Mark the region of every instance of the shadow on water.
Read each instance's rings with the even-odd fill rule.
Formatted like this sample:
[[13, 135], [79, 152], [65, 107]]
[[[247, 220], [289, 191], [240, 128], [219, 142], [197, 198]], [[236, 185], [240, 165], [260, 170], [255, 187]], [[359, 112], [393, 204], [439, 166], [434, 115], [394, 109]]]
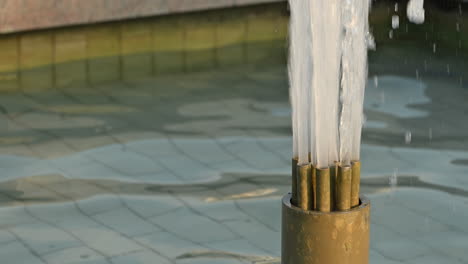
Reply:
[[[88, 179], [68, 179], [60, 175], [46, 175], [23, 178], [0, 183], [0, 206], [16, 206], [24, 203], [29, 204], [54, 203], [81, 200], [104, 194], [157, 196], [173, 194], [184, 196], [189, 196], [197, 198], [208, 203], [217, 202], [225, 200], [237, 200], [280, 196], [288, 192], [290, 187], [289, 176], [283, 175], [245, 174], [225, 173], [218, 181], [203, 183], [171, 184], [154, 184], [125, 182], [116, 180]], [[468, 197], [468, 190], [431, 183], [422, 180], [417, 176], [403, 175], [398, 177], [398, 187], [409, 187], [427, 189], [439, 191], [462, 197]], [[389, 176], [380, 176], [382, 177], [366, 178], [362, 179], [361, 187], [364, 194], [373, 194], [390, 190]]]

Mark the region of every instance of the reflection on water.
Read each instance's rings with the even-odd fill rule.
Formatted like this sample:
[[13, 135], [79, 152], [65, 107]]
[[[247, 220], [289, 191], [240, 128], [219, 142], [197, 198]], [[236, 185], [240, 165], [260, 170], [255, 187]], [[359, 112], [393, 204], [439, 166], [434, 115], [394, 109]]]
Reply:
[[[262, 10], [262, 7], [222, 12], [223, 23], [219, 28], [203, 20], [199, 30], [190, 31], [189, 37], [200, 41], [209, 32], [224, 32], [226, 38], [218, 38], [220, 46], [196, 41], [197, 51], [185, 51], [177, 37], [189, 27], [182, 22], [201, 18], [198, 14], [188, 18], [179, 17], [152, 23], [168, 37], [161, 47], [170, 51], [148, 53], [139, 46], [150, 41], [144, 33], [149, 24], [144, 22], [118, 29], [113, 25], [100, 25], [87, 33], [90, 57], [51, 66], [44, 65], [49, 55], [24, 61], [22, 65], [31, 66], [31, 72], [16, 68], [14, 76], [1, 74], [1, 85], [31, 85], [46, 89], [36, 93], [16, 88], [0, 97], [0, 257], [9, 263], [204, 263], [279, 263], [280, 245], [280, 197], [289, 191], [291, 147], [287, 76], [284, 61], [285, 12], [283, 3]], [[364, 130], [362, 190], [373, 201], [371, 263], [424, 263], [429, 260], [437, 260], [441, 263], [466, 263], [468, 220], [468, 166], [468, 125], [465, 121], [467, 85], [459, 80], [466, 76], [464, 39], [468, 34], [457, 33], [454, 21], [467, 19], [454, 13], [427, 8], [427, 23], [420, 26], [409, 24], [403, 13], [392, 40], [387, 38], [392, 14], [384, 2], [374, 5], [373, 27], [378, 49], [370, 55], [370, 78], [366, 101], [367, 124]], [[37, 40], [37, 52], [48, 47], [52, 33], [47, 31], [43, 36], [8, 36], [0, 41], [25, 41], [30, 38]], [[125, 55], [117, 56], [119, 42], [109, 41], [122, 29], [134, 41], [125, 45]], [[197, 65], [209, 65], [204, 71], [194, 72]], [[411, 130], [411, 142], [405, 142], [405, 134]], [[237, 25], [256, 25], [248, 31]], [[396, 184], [392, 187], [388, 182], [392, 176]], [[438, 47], [435, 55], [432, 49], [435, 42]], [[467, 29], [460, 22], [459, 32]]]

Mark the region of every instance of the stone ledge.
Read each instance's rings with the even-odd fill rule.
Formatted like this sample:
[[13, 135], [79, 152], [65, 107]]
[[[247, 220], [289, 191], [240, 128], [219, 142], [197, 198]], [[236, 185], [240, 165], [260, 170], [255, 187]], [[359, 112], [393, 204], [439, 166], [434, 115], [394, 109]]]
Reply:
[[246, 5], [264, 3], [285, 1], [283, 0], [85, 0], [26, 0], [22, 1], [14, 0], [0, 0], [0, 34], [65, 26], [104, 22], [125, 19], [186, 12]]

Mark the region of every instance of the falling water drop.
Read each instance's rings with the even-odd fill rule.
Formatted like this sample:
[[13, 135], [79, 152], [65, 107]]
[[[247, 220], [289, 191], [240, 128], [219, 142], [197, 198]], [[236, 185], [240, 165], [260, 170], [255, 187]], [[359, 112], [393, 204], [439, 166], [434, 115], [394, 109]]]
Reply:
[[371, 32], [367, 32], [366, 36], [366, 40], [367, 46], [369, 50], [376, 50], [376, 46], [375, 39], [372, 33]]
[[410, 0], [410, 1], [407, 6], [407, 16], [408, 18], [411, 22], [416, 24], [420, 24], [424, 23], [425, 18], [424, 1], [425, 0]]
[[395, 189], [397, 187], [398, 183], [398, 168], [395, 168], [392, 175], [389, 178], [389, 184], [392, 189]]
[[460, 25], [457, 21], [456, 26], [456, 31], [459, 32], [460, 32]]
[[411, 131], [406, 131], [405, 134], [405, 142], [406, 144], [410, 144], [412, 140], [412, 135]]
[[436, 53], [437, 49], [437, 47], [436, 43], [433, 43], [433, 53]]
[[399, 27], [399, 16], [397, 15], [393, 15], [392, 18], [392, 28], [394, 29], [398, 29]]
[[398, 12], [398, 3], [395, 3], [395, 12]]
[[377, 75], [375, 75], [374, 78], [374, 86], [377, 87], [379, 86], [379, 79]]
[[389, 33], [389, 38], [392, 39], [393, 39], [393, 30], [390, 30]]

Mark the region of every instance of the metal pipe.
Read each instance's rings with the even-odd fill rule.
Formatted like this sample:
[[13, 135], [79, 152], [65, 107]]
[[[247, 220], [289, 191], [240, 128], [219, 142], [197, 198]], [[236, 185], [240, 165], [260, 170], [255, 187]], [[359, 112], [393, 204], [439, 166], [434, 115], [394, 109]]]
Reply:
[[304, 210], [311, 210], [313, 202], [311, 198], [313, 197], [312, 193], [311, 176], [311, 167], [310, 163], [305, 165], [298, 165], [297, 168], [297, 207], [298, 207]]
[[338, 170], [336, 186], [336, 210], [341, 211], [345, 211], [351, 209], [351, 191], [352, 171], [351, 166], [338, 166]]
[[351, 207], [355, 207], [359, 205], [360, 203], [359, 197], [360, 195], [360, 182], [361, 166], [361, 162], [359, 161], [354, 161], [351, 163], [352, 169], [351, 192]]
[[331, 211], [335, 210], [335, 202], [337, 178], [338, 168], [339, 162], [334, 162], [334, 166], [330, 166], [330, 197]]
[[296, 206], [297, 206], [297, 170], [298, 158], [296, 157], [292, 159], [292, 184], [291, 199], [291, 203]]
[[338, 264], [342, 263], [351, 264], [369, 264], [370, 203], [365, 197], [361, 197], [363, 202], [359, 206], [344, 212], [330, 212], [306, 211], [290, 205], [290, 195], [286, 195], [283, 200], [282, 211], [282, 251], [281, 264]]
[[332, 210], [331, 197], [331, 183], [330, 168], [316, 168], [316, 177], [317, 185], [316, 190], [317, 188], [316, 199], [316, 210], [323, 212], [329, 212]]

